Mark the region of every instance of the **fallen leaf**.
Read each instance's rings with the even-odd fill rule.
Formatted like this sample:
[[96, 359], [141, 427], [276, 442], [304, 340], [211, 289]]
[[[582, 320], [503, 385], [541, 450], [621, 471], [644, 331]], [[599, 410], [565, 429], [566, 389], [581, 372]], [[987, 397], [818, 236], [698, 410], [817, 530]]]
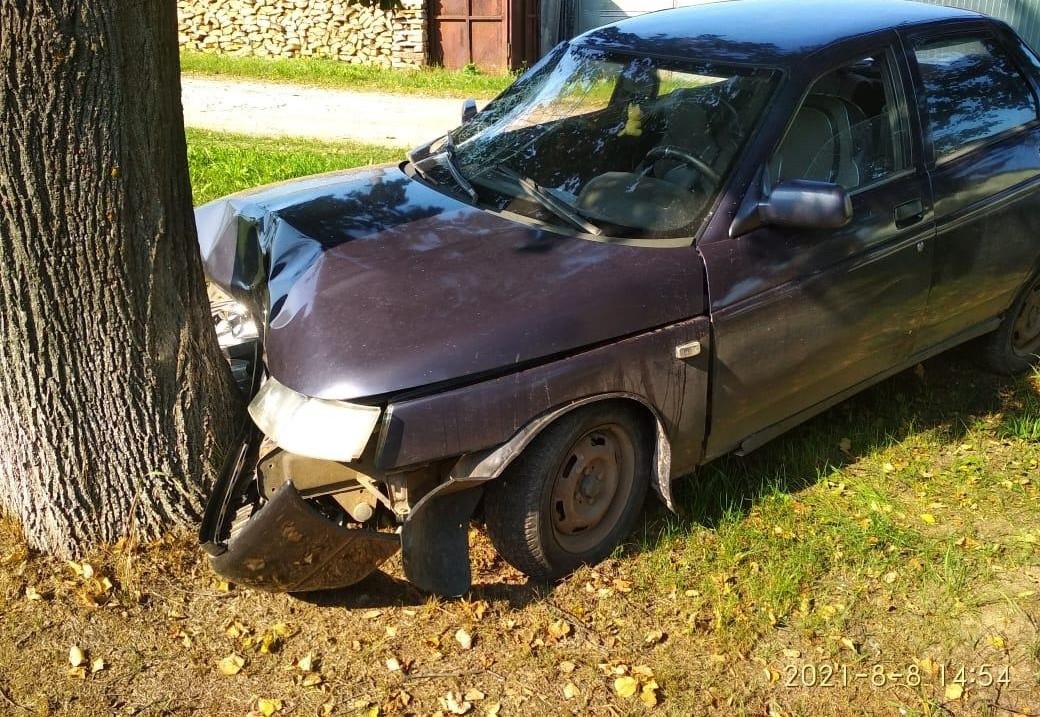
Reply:
[[323, 680], [322, 676], [319, 673], [309, 672], [303, 678], [300, 684], [304, 687], [314, 687], [322, 684]]
[[640, 665], [632, 668], [632, 674], [646, 680], [652, 680], [654, 676], [652, 669], [646, 665]]
[[570, 674], [569, 673], [573, 672], [576, 668], [575, 662], [570, 661], [566, 660], [559, 663], [558, 667], [561, 672]]
[[842, 637], [840, 641], [842, 645], [852, 652], [858, 653], [858, 649], [856, 645], [853, 640], [847, 637]]
[[472, 688], [463, 695], [463, 699], [469, 701], [475, 702], [484, 700], [486, 696], [483, 692], [476, 688]]
[[389, 671], [394, 672], [401, 670], [401, 665], [398, 659], [391, 657], [385, 661], [386, 666]]
[[630, 676], [623, 676], [615, 679], [613, 685], [615, 691], [621, 698], [630, 698], [634, 696], [638, 690], [639, 684], [637, 680]]
[[85, 661], [85, 656], [83, 651], [79, 646], [74, 645], [70, 647], [68, 658], [69, 662], [72, 667], [80, 667]]
[[642, 702], [649, 708], [655, 707], [658, 703], [657, 694], [658, 685], [655, 680], [651, 680], [642, 686], [639, 697]]
[[32, 586], [28, 586], [25, 590], [25, 596], [27, 600], [34, 601], [38, 601], [43, 599], [43, 596], [38, 592], [36, 588]]
[[998, 635], [990, 635], [987, 639], [988, 644], [995, 649], [1000, 650], [1004, 650], [1006, 646], [1005, 641], [1002, 636]]
[[644, 643], [651, 645], [657, 644], [664, 641], [665, 637], [665, 633], [660, 630], [653, 630], [648, 632], [644, 638]]
[[103, 658], [98, 657], [91, 661], [90, 672], [93, 674], [101, 671], [105, 669], [106, 665]]
[[945, 691], [945, 698], [952, 701], [959, 700], [963, 694], [963, 686], [958, 683], [951, 683], [946, 686]]
[[885, 583], [890, 584], [894, 583], [898, 577], [898, 573], [895, 571], [890, 571], [884, 575], [882, 579]]
[[890, 473], [895, 471], [895, 466], [890, 462], [885, 462], [882, 467], [883, 471], [886, 473]]
[[265, 717], [269, 717], [282, 709], [282, 705], [281, 700], [264, 698], [257, 698], [257, 710]]
[[232, 676], [238, 674], [244, 665], [245, 659], [237, 654], [232, 654], [218, 661], [218, 668], [221, 673], [227, 676]]
[[922, 521], [930, 525], [934, 525], [936, 523], [936, 519], [933, 514], [924, 513], [919, 516]]
[[382, 615], [382, 611], [378, 609], [369, 610], [362, 614], [362, 617], [366, 619], [374, 619], [379, 617]]
[[578, 689], [573, 682], [567, 682], [564, 686], [562, 691], [564, 698], [568, 700], [572, 699], [578, 695]]
[[460, 701], [453, 691], [449, 691], [445, 696], [440, 699], [441, 705], [451, 713], [457, 715], [463, 715], [469, 712], [472, 708], [472, 704], [466, 700]]
[[793, 659], [801, 657], [801, 652], [798, 650], [789, 648], [785, 648], [783, 651], [783, 655], [788, 658]]
[[488, 705], [485, 709], [484, 713], [486, 717], [498, 717], [501, 709], [501, 704], [498, 702], [493, 702]]
[[298, 661], [296, 665], [299, 670], [305, 672], [311, 672], [313, 668], [313, 655], [309, 653]]
[[549, 635], [558, 640], [563, 638], [570, 634], [572, 629], [570, 624], [566, 621], [562, 619], [551, 622], [547, 628]]
[[471, 649], [473, 642], [472, 636], [464, 628], [459, 628], [454, 635], [455, 639], [462, 648], [462, 649], [467, 650]]

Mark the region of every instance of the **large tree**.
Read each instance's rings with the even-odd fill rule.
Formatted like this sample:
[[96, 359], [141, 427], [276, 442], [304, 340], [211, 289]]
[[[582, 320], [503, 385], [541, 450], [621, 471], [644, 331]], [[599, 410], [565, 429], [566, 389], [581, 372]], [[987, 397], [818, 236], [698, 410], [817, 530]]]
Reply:
[[180, 92], [175, 0], [0, 0], [0, 445], [0, 508], [20, 519], [31, 545], [63, 556], [73, 555], [92, 542], [116, 540], [132, 529], [144, 536], [197, 519], [205, 487], [218, 470], [240, 411], [229, 374], [213, 335], [192, 213]]

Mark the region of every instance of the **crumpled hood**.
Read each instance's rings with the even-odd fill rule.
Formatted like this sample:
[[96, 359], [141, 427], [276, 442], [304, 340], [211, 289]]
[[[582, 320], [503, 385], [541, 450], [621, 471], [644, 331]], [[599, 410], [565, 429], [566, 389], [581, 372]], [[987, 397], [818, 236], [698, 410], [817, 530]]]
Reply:
[[254, 304], [268, 313], [265, 343], [268, 370], [284, 384], [309, 396], [346, 400], [379, 395], [495, 372], [697, 315], [703, 312], [703, 272], [694, 249], [635, 247], [560, 235], [510, 220], [458, 201], [406, 176], [398, 167], [388, 166], [341, 172], [275, 185], [221, 199], [196, 209], [202, 255], [209, 277], [238, 296], [250, 295]]

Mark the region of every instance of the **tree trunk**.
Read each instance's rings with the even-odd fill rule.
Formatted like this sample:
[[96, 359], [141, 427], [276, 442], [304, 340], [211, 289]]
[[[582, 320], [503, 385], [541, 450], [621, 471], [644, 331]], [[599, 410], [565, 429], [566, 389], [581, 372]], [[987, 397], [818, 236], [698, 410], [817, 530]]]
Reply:
[[146, 538], [169, 526], [197, 520], [204, 489], [216, 475], [241, 411], [212, 329], [192, 214], [180, 93], [175, 0], [120, 2], [116, 0], [0, 0], [0, 353], [0, 508], [20, 518], [31, 545], [65, 557], [79, 553], [88, 543], [115, 540], [132, 530]]

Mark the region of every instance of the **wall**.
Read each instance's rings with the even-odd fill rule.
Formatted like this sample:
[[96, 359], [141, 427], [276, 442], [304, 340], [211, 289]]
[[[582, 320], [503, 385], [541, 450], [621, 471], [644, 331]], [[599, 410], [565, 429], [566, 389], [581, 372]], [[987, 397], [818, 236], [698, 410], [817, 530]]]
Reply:
[[424, 0], [396, 0], [385, 2], [366, 0], [178, 0], [180, 46], [186, 49], [224, 54], [269, 57], [330, 57], [353, 63], [395, 67], [418, 67], [426, 64], [426, 16]]

